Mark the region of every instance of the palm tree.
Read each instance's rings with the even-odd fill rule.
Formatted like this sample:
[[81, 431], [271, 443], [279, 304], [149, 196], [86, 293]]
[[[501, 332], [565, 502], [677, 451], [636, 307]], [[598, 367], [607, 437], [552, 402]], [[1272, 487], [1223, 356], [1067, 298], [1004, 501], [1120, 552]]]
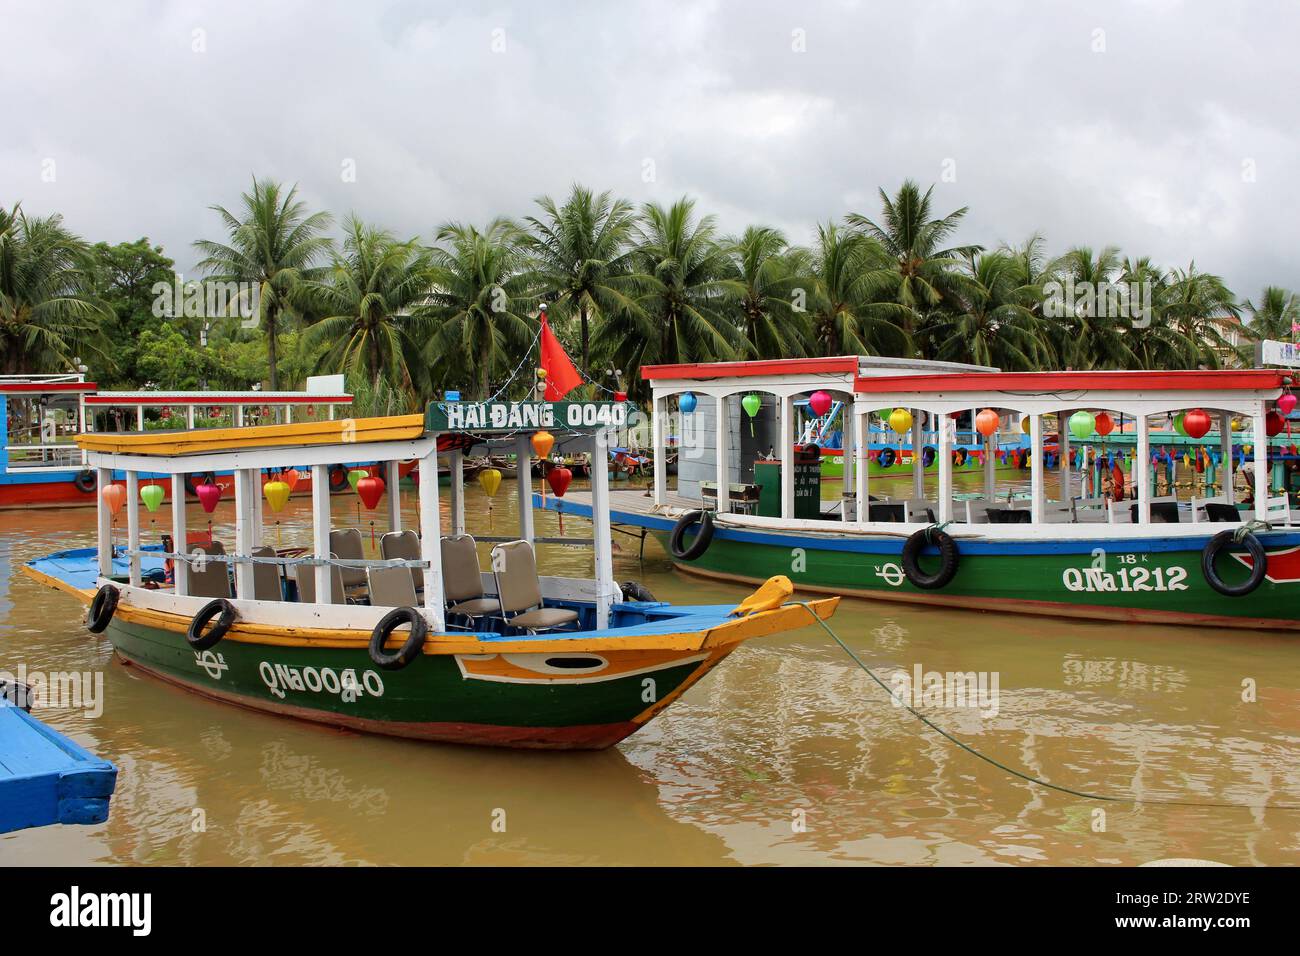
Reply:
[[1198, 271], [1194, 262], [1185, 270], [1175, 269], [1170, 274], [1157, 306], [1163, 320], [1183, 336], [1192, 346], [1187, 367], [1197, 364], [1214, 368], [1221, 367], [1224, 356], [1236, 354], [1236, 348], [1230, 337], [1240, 326], [1240, 307], [1235, 296], [1221, 277]]
[[590, 370], [590, 322], [593, 315], [602, 315], [617, 309], [635, 309], [629, 261], [636, 218], [632, 204], [622, 199], [613, 199], [608, 191], [597, 195], [575, 183], [567, 202], [560, 208], [547, 196], [535, 201], [545, 214], [544, 219], [529, 216], [524, 219], [532, 231], [523, 238], [530, 256], [540, 294], [563, 316], [576, 311], [579, 318], [582, 368]]
[[811, 312], [809, 318], [816, 347], [822, 355], [867, 354], [909, 355], [913, 349], [904, 325], [912, 313], [909, 308], [892, 301], [880, 301], [878, 276], [889, 264], [888, 254], [876, 240], [858, 232], [842, 232], [833, 224], [819, 225], [818, 240], [811, 257], [811, 270], [815, 280]]
[[0, 209], [0, 368], [6, 374], [66, 371], [79, 354], [104, 353], [106, 343], [100, 326], [112, 313], [92, 292], [93, 267], [89, 246], [62, 226], [62, 217], [28, 218], [17, 204], [10, 210]]
[[1289, 290], [1275, 286], [1269, 286], [1264, 289], [1257, 306], [1252, 300], [1244, 302], [1244, 308], [1251, 313], [1250, 323], [1244, 329], [1250, 341], [1242, 343], [1238, 350], [1238, 359], [1244, 364], [1254, 364], [1254, 342], [1266, 339], [1296, 341], [1296, 327], [1300, 320], [1300, 296]]
[[906, 180], [892, 199], [882, 188], [879, 193], [884, 210], [880, 224], [860, 214], [848, 214], [845, 223], [877, 241], [888, 256], [888, 265], [874, 272], [871, 281], [887, 298], [908, 310], [903, 327], [910, 336], [921, 339], [922, 351], [933, 351], [932, 335], [915, 336], [929, 314], [945, 304], [956, 305], [963, 278], [955, 269], [961, 258], [983, 250], [975, 245], [944, 247], [969, 209], [962, 207], [942, 217], [935, 217], [932, 210], [933, 185], [923, 194], [913, 180]]
[[[1130, 368], [1140, 363], [1130, 345], [1132, 339], [1126, 334], [1131, 326], [1131, 318], [1118, 313], [1107, 290], [1114, 287], [1113, 280], [1120, 267], [1119, 252], [1115, 247], [1106, 247], [1096, 254], [1089, 247], [1077, 247], [1068, 251], [1060, 260], [1063, 281], [1072, 285], [1055, 288], [1046, 305], [1049, 337], [1059, 361], [1066, 367], [1080, 370]], [[1073, 296], [1060, 295], [1068, 288], [1073, 290]]]
[[434, 278], [429, 254], [414, 239], [398, 242], [390, 233], [365, 224], [353, 215], [345, 223], [346, 236], [341, 254], [336, 254], [326, 277], [304, 281], [301, 292], [322, 317], [306, 331], [306, 344], [315, 350], [324, 347], [318, 358], [318, 367], [365, 377], [378, 392], [382, 383], [401, 391], [413, 385], [411, 370], [431, 323], [423, 307]]
[[292, 315], [300, 281], [318, 276], [313, 264], [328, 253], [331, 241], [320, 233], [330, 225], [331, 217], [325, 212], [308, 214], [304, 203], [298, 200], [296, 186], [287, 189], [274, 181], [254, 179], [251, 193], [242, 194], [243, 216], [242, 220], [220, 205], [209, 207], [219, 214], [229, 234], [229, 244], [200, 240], [194, 244], [206, 257], [197, 265], [216, 281], [248, 283], [256, 287], [258, 298], [258, 320], [267, 337], [270, 389], [278, 391], [277, 342], [281, 316]]
[[737, 356], [738, 330], [728, 318], [726, 308], [730, 248], [717, 242], [714, 216], [694, 217], [694, 201], [684, 198], [667, 207], [651, 203], [643, 207], [632, 258], [638, 290], [634, 308], [610, 314], [597, 334], [597, 344], [623, 369], [633, 369], [645, 364], [728, 360]]
[[431, 372], [453, 382], [476, 382], [480, 397], [488, 399], [491, 377], [526, 357], [538, 325], [530, 315], [539, 300], [531, 289], [520, 229], [508, 220], [499, 217], [482, 230], [458, 223], [445, 224], [438, 232], [437, 241], [446, 245], [432, 248], [433, 286], [422, 312], [432, 321], [436, 330], [425, 352]]
[[768, 359], [806, 355], [808, 336], [807, 301], [812, 285], [809, 255], [803, 250], [789, 248], [782, 233], [772, 228], [751, 225], [740, 238], [725, 239], [725, 244], [733, 248], [733, 268], [722, 286], [738, 305], [744, 347], [749, 357]]
[[968, 257], [964, 267], [970, 280], [965, 286], [963, 307], [958, 313], [939, 317], [932, 327], [940, 343], [936, 357], [942, 360], [971, 362], [1016, 371], [1037, 370], [1049, 363], [1051, 350], [1046, 341], [1042, 321], [1025, 301], [1020, 280], [1024, 273], [1024, 262], [1009, 252], [1001, 251]]

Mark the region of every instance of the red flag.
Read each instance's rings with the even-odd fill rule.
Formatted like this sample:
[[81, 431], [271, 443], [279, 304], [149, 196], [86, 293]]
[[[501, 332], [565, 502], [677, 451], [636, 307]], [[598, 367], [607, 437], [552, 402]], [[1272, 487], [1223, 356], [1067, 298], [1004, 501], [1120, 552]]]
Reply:
[[550, 328], [544, 309], [541, 314], [541, 355], [540, 366], [546, 373], [544, 398], [548, 401], [559, 401], [570, 391], [581, 384], [582, 380], [570, 359]]

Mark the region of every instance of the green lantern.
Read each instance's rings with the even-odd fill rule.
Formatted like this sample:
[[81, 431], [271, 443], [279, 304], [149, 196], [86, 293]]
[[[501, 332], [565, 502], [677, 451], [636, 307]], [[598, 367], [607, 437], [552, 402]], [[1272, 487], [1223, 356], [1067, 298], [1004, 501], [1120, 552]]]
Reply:
[[352, 490], [355, 492], [359, 481], [363, 478], [368, 477], [368, 471], [361, 469], [353, 469], [348, 472], [347, 478]]
[[741, 404], [744, 410], [748, 415], [750, 419], [751, 433], [752, 438], [754, 435], [754, 427], [753, 420], [761, 408], [762, 404], [760, 396], [756, 393], [751, 392], [742, 399]]
[[154, 513], [158, 511], [164, 498], [165, 492], [162, 486], [157, 484], [151, 484], [140, 487], [139, 491], [139, 497], [150, 513]]
[[1175, 431], [1178, 435], [1186, 437], [1187, 435], [1184, 422], [1185, 412], [1180, 412], [1175, 417], [1173, 421], [1173, 426]]
[[1088, 439], [1095, 431], [1095, 418], [1089, 411], [1081, 410], [1076, 412], [1069, 418], [1069, 428], [1074, 437], [1081, 439]]

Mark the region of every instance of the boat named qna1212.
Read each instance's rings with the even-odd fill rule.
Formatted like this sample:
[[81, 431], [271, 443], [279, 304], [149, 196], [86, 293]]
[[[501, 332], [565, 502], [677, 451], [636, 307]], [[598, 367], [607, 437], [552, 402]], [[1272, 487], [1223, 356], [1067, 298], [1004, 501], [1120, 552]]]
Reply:
[[[605, 461], [611, 431], [626, 421], [625, 403], [544, 402], [483, 404], [443, 402], [420, 415], [181, 433], [79, 435], [99, 487], [98, 546], [48, 556], [25, 565], [27, 573], [88, 603], [88, 627], [106, 633], [122, 661], [206, 696], [279, 714], [375, 733], [462, 743], [539, 748], [604, 748], [637, 731], [748, 638], [799, 628], [834, 613], [838, 598], [790, 604], [790, 581], [776, 575], [739, 606], [673, 606], [614, 580], [606, 469], [592, 470], [593, 538], [536, 538], [529, 467], [517, 469], [521, 522], [518, 536], [466, 535], [462, 482], [467, 451], [506, 442], [521, 463], [572, 446]], [[173, 496], [170, 531], [162, 544], [141, 541], [140, 503], [156, 511], [160, 503], [141, 474], [166, 474], [174, 484], [196, 470], [228, 471], [234, 478], [234, 535], [229, 543], [190, 533], [183, 495]], [[297, 550], [268, 547], [264, 509], [284, 507], [285, 489], [260, 477], [290, 452], [313, 476], [311, 548]], [[377, 542], [356, 528], [331, 528], [327, 471], [338, 462], [373, 462], [354, 486], [365, 507], [386, 513], [387, 530]], [[401, 528], [399, 462], [416, 459], [422, 475], [434, 475], [441, 455], [451, 470], [449, 528], [444, 530], [438, 481], [419, 480], [419, 530]], [[596, 569], [592, 579], [538, 576], [534, 544], [557, 542], [591, 545]], [[554, 493], [563, 495], [563, 467], [546, 476]], [[114, 544], [119, 512], [126, 512], [125, 547]], [[493, 543], [488, 571], [480, 570], [479, 544]], [[487, 470], [478, 479], [495, 494], [501, 476]], [[125, 473], [125, 487], [112, 484], [113, 469]], [[366, 557], [367, 536], [379, 555]]]

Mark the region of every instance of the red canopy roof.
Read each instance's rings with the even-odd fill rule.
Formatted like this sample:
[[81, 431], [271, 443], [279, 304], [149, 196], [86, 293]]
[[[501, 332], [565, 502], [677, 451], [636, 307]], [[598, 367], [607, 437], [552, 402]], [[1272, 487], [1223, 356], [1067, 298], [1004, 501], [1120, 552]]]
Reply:
[[642, 366], [641, 377], [648, 380], [675, 379], [700, 379], [803, 374], [855, 374], [859, 367], [859, 358], [854, 355], [822, 358], [806, 358], [706, 363], [691, 363]]
[[1006, 392], [1029, 394], [1088, 391], [1266, 391], [1281, 388], [1292, 383], [1293, 376], [1288, 371], [1272, 369], [1230, 370], [1018, 372], [1006, 372], [976, 375], [964, 374], [936, 374], [858, 377], [853, 390], [858, 393]]

